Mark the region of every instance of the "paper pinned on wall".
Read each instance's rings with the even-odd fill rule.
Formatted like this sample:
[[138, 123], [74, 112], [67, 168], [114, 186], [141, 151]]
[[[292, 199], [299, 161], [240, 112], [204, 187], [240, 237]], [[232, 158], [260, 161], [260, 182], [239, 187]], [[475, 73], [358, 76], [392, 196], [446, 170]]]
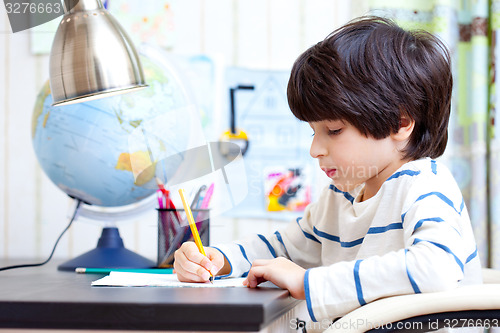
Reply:
[[[310, 144], [312, 140], [310, 126], [305, 122], [301, 122], [295, 118], [290, 110], [286, 94], [287, 86], [290, 75], [290, 70], [260, 70], [236, 67], [226, 68], [225, 79], [227, 91], [231, 88], [242, 84], [254, 86], [254, 90], [239, 94], [234, 103], [235, 116], [238, 127], [245, 129], [249, 140], [249, 146], [244, 158], [248, 193], [242, 202], [224, 214], [228, 217], [237, 218], [271, 219], [286, 221], [292, 221], [303, 214], [302, 212], [309, 201], [314, 201], [314, 198], [306, 198], [305, 193], [314, 193], [315, 174], [309, 171], [307, 179], [302, 179], [300, 192], [304, 192], [299, 202], [291, 203], [297, 199], [300, 193], [293, 192], [295, 187], [287, 188], [277, 196], [270, 198], [265, 191], [263, 179], [268, 179], [269, 173], [264, 172], [270, 168], [299, 169], [304, 171], [302, 175], [306, 175], [306, 170], [315, 170], [317, 163], [311, 157], [309, 153]], [[230, 104], [225, 104], [222, 109], [230, 110]], [[230, 102], [230, 98], [225, 98], [226, 102]], [[292, 177], [298, 182], [298, 177]]]
[[92, 282], [91, 286], [103, 286], [126, 287], [176, 287], [199, 288], [215, 288], [238, 287], [245, 287], [242, 283], [245, 278], [233, 278], [214, 280], [212, 285], [210, 282], [202, 283], [194, 283], [180, 282], [177, 278], [177, 274], [161, 274], [141, 273], [119, 272], [114, 271], [102, 278]]

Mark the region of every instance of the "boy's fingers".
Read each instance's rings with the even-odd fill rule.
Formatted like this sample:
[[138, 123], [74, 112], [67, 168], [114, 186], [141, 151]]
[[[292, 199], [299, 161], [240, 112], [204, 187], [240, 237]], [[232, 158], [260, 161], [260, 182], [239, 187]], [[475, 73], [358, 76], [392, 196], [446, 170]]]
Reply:
[[214, 267], [213, 263], [211, 262], [209, 258], [205, 257], [203, 257], [202, 262], [201, 260], [200, 265], [206, 269], [206, 270], [211, 271]]
[[219, 257], [216, 252], [215, 252], [211, 249], [206, 249], [206, 254], [208, 259], [214, 264], [218, 264], [221, 258], [219, 258]]
[[187, 242], [185, 248], [183, 252], [189, 260], [196, 263], [201, 264], [204, 258], [206, 258], [205, 256], [201, 254], [196, 245], [194, 242]]
[[188, 259], [189, 260], [203, 267], [205, 270], [210, 271], [214, 270], [214, 265], [211, 260], [212, 259], [207, 256], [205, 256], [199, 252], [199, 250], [195, 244], [195, 243], [190, 242], [190, 244], [186, 246], [185, 254]]
[[255, 288], [259, 284], [263, 282], [268, 280], [268, 277], [266, 277], [267, 270], [267, 266], [272, 263], [272, 260], [266, 259], [261, 259], [257, 260], [254, 260], [251, 267], [246, 280], [244, 280], [243, 284], [251, 288]]
[[224, 265], [224, 257], [222, 253], [218, 250], [210, 247], [206, 247], [205, 249], [207, 257], [210, 262], [210, 264], [206, 265], [202, 265], [208, 270], [215, 276]]
[[246, 280], [248, 282], [243, 284], [251, 288], [255, 288], [257, 285], [266, 280], [264, 277], [265, 271], [264, 267], [262, 266], [255, 266], [255, 268], [252, 264], [252, 268], [250, 270]]
[[209, 279], [204, 279], [201, 277], [199, 275], [188, 272], [184, 272], [182, 275], [182, 276], [178, 274], [179, 281], [184, 282], [205, 282]]
[[177, 253], [176, 260], [176, 265], [180, 266], [183, 271], [182, 275], [186, 277], [189, 275], [191, 280], [198, 282], [202, 282], [207, 281], [210, 277], [209, 270], [213, 274], [213, 271], [217, 272], [217, 271], [212, 262], [205, 256], [200, 253], [195, 243], [191, 242], [187, 242], [183, 245], [183, 249]]
[[[192, 261], [188, 258], [184, 252], [181, 252], [176, 262], [184, 272], [183, 271], [183, 275], [190, 274], [198, 276], [197, 282], [198, 281], [200, 281], [200, 277], [202, 280], [206, 274], [208, 276], [204, 281], [208, 280], [209, 275], [206, 269], [204, 267], [200, 266], [200, 264]], [[200, 254], [202, 258], [206, 259], [206, 257], [205, 257]]]

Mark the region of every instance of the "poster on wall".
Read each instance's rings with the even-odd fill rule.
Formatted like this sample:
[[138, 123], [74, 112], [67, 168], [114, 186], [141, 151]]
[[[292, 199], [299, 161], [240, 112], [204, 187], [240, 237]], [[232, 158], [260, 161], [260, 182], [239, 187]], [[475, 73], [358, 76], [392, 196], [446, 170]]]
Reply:
[[242, 89], [235, 92], [233, 101], [234, 123], [237, 130], [245, 133], [248, 139], [248, 147], [244, 157], [248, 183], [248, 193], [245, 200], [226, 214], [226, 216], [241, 218], [260, 218], [286, 220], [302, 215], [304, 209], [311, 200], [312, 187], [314, 183], [313, 169], [316, 164], [309, 154], [312, 130], [307, 123], [297, 120], [290, 111], [286, 96], [286, 89], [290, 71], [273, 71], [238, 68], [227, 68], [225, 77], [226, 95], [223, 114], [227, 114], [227, 119], [221, 119], [229, 128], [231, 123], [231, 108], [230, 89], [237, 87], [254, 87], [250, 89]]
[[[104, 6], [113, 16], [125, 30], [136, 46], [140, 45], [144, 43], [168, 49], [172, 48], [176, 38], [174, 14], [175, 0], [146, 1], [108, 0], [102, 2]], [[51, 49], [52, 43], [58, 26], [61, 21], [61, 16], [51, 21], [30, 29], [31, 36], [30, 41], [31, 52], [34, 54], [49, 54]]]
[[270, 212], [300, 212], [304, 210], [307, 205], [311, 202], [311, 191], [310, 168], [306, 167], [286, 167], [282, 165], [275, 167], [270, 166], [265, 168], [263, 173], [264, 179], [264, 184], [265, 206], [266, 210]]

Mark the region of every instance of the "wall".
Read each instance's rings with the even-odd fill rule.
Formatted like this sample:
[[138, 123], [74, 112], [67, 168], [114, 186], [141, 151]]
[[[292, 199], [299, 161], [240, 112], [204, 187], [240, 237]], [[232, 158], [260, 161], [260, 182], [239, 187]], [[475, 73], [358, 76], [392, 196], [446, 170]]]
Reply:
[[[42, 85], [48, 78], [48, 55], [33, 55], [30, 50], [30, 38], [41, 38], [43, 32], [35, 33], [28, 31], [12, 34], [4, 7], [0, 6], [0, 201], [0, 258], [25, 258], [41, 260], [48, 256], [57, 238], [68, 222], [68, 218], [72, 211], [72, 201], [48, 179], [38, 165], [31, 143], [31, 118], [35, 99]], [[265, 69], [289, 69], [297, 56], [308, 47], [322, 39], [335, 28], [356, 16], [363, 14], [362, 2], [339, 0], [181, 0], [171, 1], [176, 33], [175, 41], [169, 51], [181, 54], [217, 54], [224, 60], [226, 65]], [[156, 215], [150, 213], [119, 225], [121, 233], [127, 247], [152, 259], [156, 257]], [[96, 244], [102, 225], [91, 221], [77, 221], [61, 241], [54, 256], [64, 258], [72, 257], [93, 248]], [[249, 232], [268, 232], [284, 223], [275, 221], [237, 220], [218, 217], [213, 220], [212, 243], [239, 238]]]

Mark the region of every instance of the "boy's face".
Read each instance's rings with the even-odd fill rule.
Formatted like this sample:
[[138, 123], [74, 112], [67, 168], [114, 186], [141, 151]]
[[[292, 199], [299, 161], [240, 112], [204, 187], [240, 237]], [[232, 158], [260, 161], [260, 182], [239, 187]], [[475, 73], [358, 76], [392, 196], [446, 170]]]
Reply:
[[324, 120], [309, 123], [314, 132], [313, 140], [311, 144], [310, 153], [312, 157], [318, 159], [320, 167], [333, 182], [337, 188], [343, 191], [351, 191], [360, 184], [365, 183], [364, 200], [375, 195], [384, 181], [406, 162], [401, 160], [402, 155], [399, 150], [401, 144], [390, 136], [383, 139], [375, 139], [364, 135], [359, 130], [349, 123], [341, 121]]

